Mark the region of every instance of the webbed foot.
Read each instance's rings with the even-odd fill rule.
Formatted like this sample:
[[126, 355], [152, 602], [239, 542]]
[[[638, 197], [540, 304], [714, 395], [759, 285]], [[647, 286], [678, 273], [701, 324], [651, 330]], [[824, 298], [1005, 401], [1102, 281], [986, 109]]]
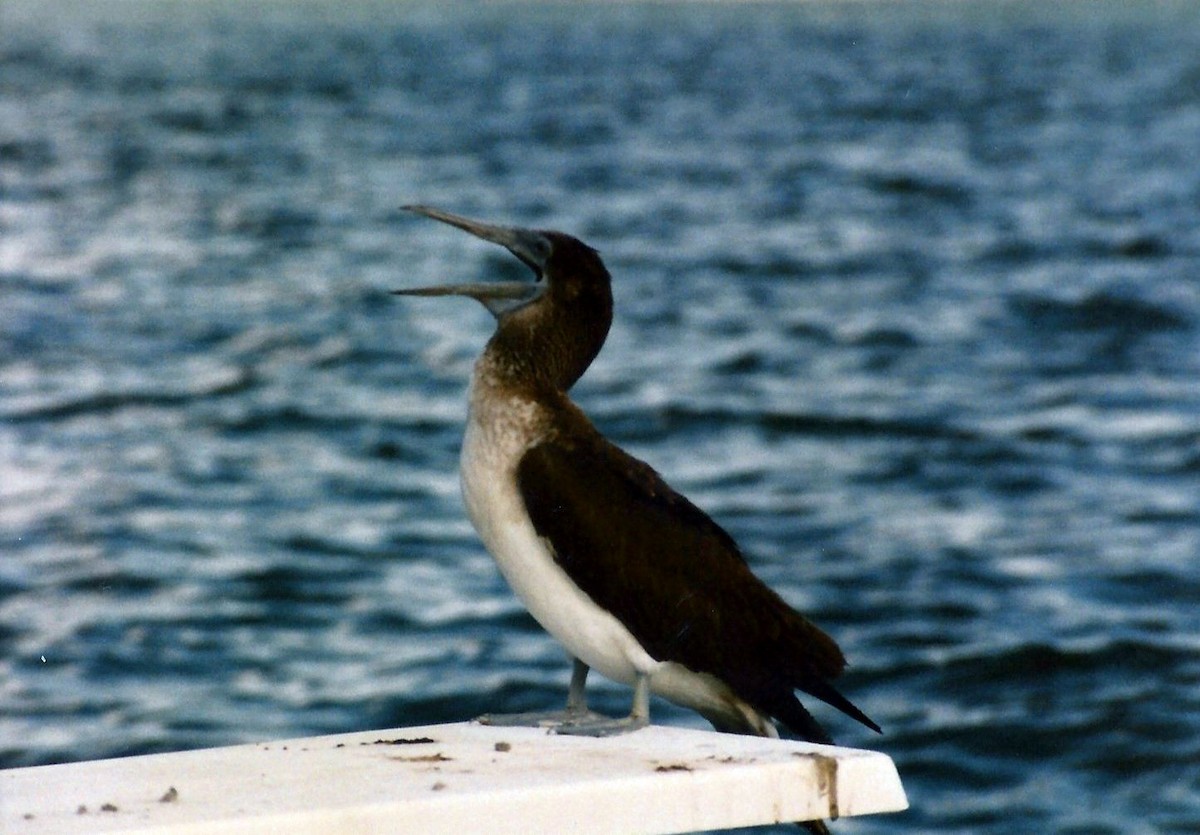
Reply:
[[609, 717], [584, 708], [575, 708], [569, 707], [563, 710], [527, 712], [508, 714], [485, 714], [475, 719], [479, 724], [502, 727], [540, 727], [554, 729], [559, 732], [561, 727], [585, 724], [601, 721], [609, 721]]
[[591, 718], [566, 722], [553, 728], [555, 733], [565, 735], [600, 737], [616, 736], [634, 731], [647, 726], [649, 722], [648, 717], [631, 715], [623, 718], [613, 718], [590, 712]]

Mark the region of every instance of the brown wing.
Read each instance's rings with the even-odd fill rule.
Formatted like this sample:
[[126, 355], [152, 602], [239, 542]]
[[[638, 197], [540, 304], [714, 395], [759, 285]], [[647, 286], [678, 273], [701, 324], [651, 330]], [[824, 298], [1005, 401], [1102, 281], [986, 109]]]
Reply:
[[823, 700], [878, 731], [878, 727], [828, 683], [845, 668], [844, 656], [831, 638], [792, 609], [751, 573], [733, 539], [699, 508], [668, 486], [654, 470], [596, 435], [577, 443], [545, 442], [527, 451], [518, 468], [519, 487], [536, 530], [552, 544], [556, 559], [587, 595], [618, 616], [652, 657], [716, 676], [750, 704], [777, 718], [805, 737], [827, 738], [795, 698], [796, 688]]

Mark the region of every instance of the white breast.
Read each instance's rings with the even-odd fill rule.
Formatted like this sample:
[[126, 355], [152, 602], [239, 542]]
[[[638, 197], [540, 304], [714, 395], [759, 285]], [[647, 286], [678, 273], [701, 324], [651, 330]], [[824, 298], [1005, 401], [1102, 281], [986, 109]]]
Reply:
[[608, 678], [632, 684], [638, 673], [652, 673], [659, 665], [616, 618], [595, 604], [555, 562], [546, 543], [536, 533], [517, 488], [516, 466], [529, 444], [528, 426], [533, 423], [535, 404], [524, 400], [489, 404], [485, 410], [473, 404], [462, 449], [461, 470], [463, 497], [472, 523], [495, 560], [503, 576], [536, 620], [576, 657]]

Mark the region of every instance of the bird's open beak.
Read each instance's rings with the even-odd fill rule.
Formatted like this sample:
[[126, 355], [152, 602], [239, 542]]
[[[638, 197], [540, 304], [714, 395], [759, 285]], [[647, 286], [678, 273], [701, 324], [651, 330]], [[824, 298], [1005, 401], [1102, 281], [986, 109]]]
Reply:
[[393, 290], [394, 295], [431, 296], [461, 295], [476, 299], [498, 317], [502, 314], [536, 299], [544, 290], [543, 273], [551, 248], [551, 241], [542, 233], [531, 230], [487, 224], [426, 206], [408, 205], [404, 209], [454, 226], [484, 240], [502, 245], [533, 270], [537, 278], [537, 282], [468, 283]]

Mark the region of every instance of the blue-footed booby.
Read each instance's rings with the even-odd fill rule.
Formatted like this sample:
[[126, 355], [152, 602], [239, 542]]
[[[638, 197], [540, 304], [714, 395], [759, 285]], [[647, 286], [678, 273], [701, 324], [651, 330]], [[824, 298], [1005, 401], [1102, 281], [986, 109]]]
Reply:
[[[847, 663], [837, 644], [755, 576], [735, 541], [703, 511], [669, 486], [655, 470], [605, 439], [567, 394], [606, 342], [613, 311], [610, 276], [596, 251], [567, 233], [486, 224], [423, 205], [404, 207], [504, 247], [532, 270], [532, 280], [475, 283], [396, 290], [404, 296], [467, 296], [481, 302], [497, 319], [497, 328], [475, 366], [471, 382], [469, 414], [461, 455], [462, 492], [471, 521], [510, 586], [535, 618], [575, 659], [566, 711], [518, 716], [535, 723], [552, 716], [559, 733], [607, 734], [647, 725], [651, 692], [701, 713], [717, 730], [777, 737], [777, 723], [802, 739], [829, 744], [830, 737], [797, 698], [797, 690], [818, 698], [878, 732], [879, 727], [831, 685]], [[635, 688], [630, 716], [615, 720], [587, 711], [584, 691], [588, 669]], [[505, 717], [485, 717], [482, 721], [505, 722]]]

